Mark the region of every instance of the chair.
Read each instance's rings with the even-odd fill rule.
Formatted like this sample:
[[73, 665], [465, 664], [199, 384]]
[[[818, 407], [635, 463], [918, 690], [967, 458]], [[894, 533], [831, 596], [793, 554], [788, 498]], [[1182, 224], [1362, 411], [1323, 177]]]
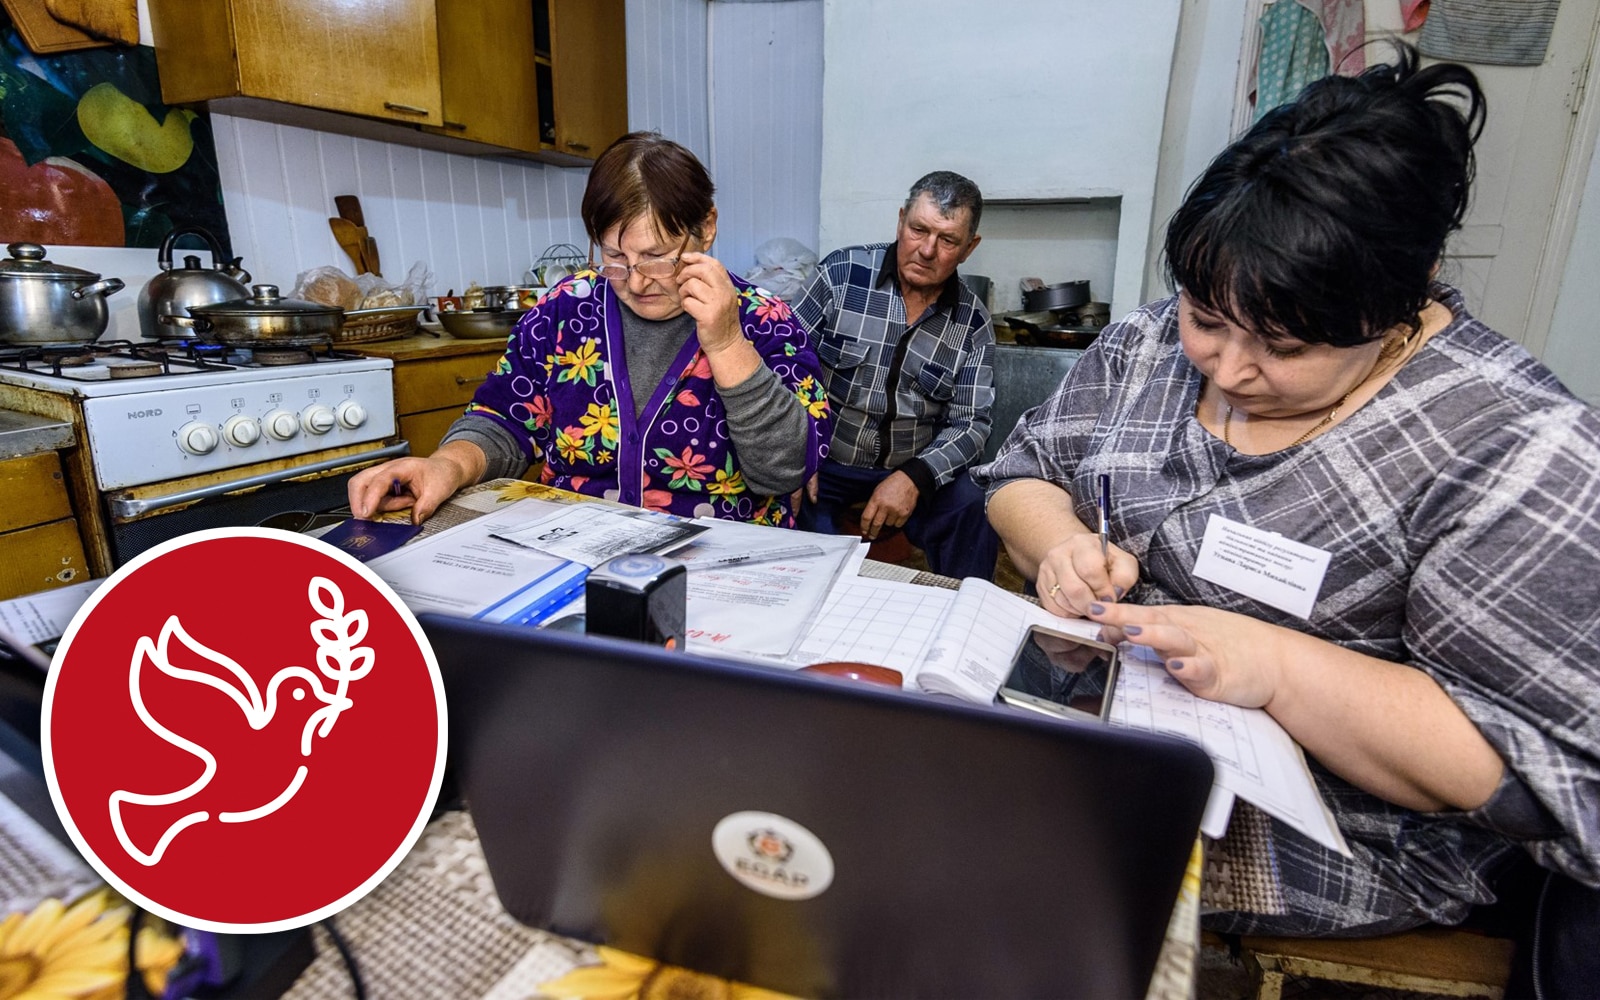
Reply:
[[1381, 988], [1415, 991], [1455, 997], [1482, 997], [1498, 1000], [1505, 995], [1515, 948], [1514, 941], [1468, 929], [1427, 926], [1410, 931], [1366, 939], [1243, 937], [1240, 941], [1241, 955], [1255, 982], [1257, 1000], [1280, 1000], [1285, 977], [1312, 978]]
[[[868, 556], [876, 561], [894, 564], [904, 564], [919, 559], [919, 553], [899, 527], [886, 527], [879, 532], [878, 538], [871, 543]], [[839, 533], [861, 536], [860, 516], [867, 503], [862, 502], [853, 505], [843, 511], [839, 518]]]

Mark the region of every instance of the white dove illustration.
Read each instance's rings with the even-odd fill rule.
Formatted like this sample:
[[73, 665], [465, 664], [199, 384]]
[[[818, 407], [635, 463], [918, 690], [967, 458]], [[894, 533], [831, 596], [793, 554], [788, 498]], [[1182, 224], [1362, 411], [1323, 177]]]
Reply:
[[[300, 727], [299, 757], [310, 758], [313, 735], [327, 737], [338, 717], [354, 705], [348, 694], [349, 684], [366, 676], [373, 666], [373, 649], [358, 644], [367, 636], [368, 620], [365, 610], [344, 611], [344, 597], [332, 580], [313, 576], [308, 587], [309, 602], [322, 617], [311, 624], [319, 675], [302, 666], [285, 666], [270, 677], [263, 695], [254, 678], [237, 661], [194, 640], [174, 614], [168, 617], [156, 640], [142, 635], [136, 643], [129, 670], [129, 692], [133, 709], [146, 727], [159, 738], [202, 761], [201, 776], [182, 788], [158, 794], [118, 789], [109, 796], [110, 819], [119, 842], [128, 855], [147, 867], [158, 864], [176, 836], [191, 826], [210, 820], [215, 808], [215, 818], [222, 823], [248, 823], [280, 810], [298, 794], [310, 771], [307, 763], [299, 763], [277, 793], [263, 800], [257, 790], [252, 800], [239, 802], [240, 788], [228, 789], [226, 781], [212, 787], [220, 767], [212, 750], [173, 731], [154, 716], [146, 704], [141, 682], [146, 663], [168, 677], [207, 686], [225, 695], [239, 710], [251, 730], [262, 731], [278, 717], [280, 692], [287, 691], [295, 702], [312, 695], [314, 707]], [[181, 803], [192, 807], [167, 824], [149, 852], [137, 846], [127, 830], [125, 810], [137, 808], [166, 810]], [[183, 652], [206, 669], [194, 669], [173, 665], [174, 639]], [[324, 687], [323, 677], [333, 682], [331, 689]]]

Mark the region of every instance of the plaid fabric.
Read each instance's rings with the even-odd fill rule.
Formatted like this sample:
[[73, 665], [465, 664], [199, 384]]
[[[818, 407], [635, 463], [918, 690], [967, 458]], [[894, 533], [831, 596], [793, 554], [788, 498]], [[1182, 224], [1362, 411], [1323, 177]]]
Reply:
[[[895, 269], [893, 243], [843, 248], [827, 256], [794, 312], [808, 331], [821, 363], [836, 422], [829, 457], [850, 466], [895, 469], [919, 458], [942, 488], [981, 455], [988, 436], [993, 398], [993, 326], [986, 309], [958, 276], [952, 276], [930, 313], [909, 329]], [[894, 416], [884, 428], [890, 404], [888, 382], [901, 341], [908, 338], [894, 388]]]
[[[1142, 580], [1130, 600], [1212, 606], [1290, 627], [1373, 656], [1410, 664], [1434, 678], [1504, 758], [1507, 778], [1486, 805], [1469, 813], [1420, 814], [1376, 799], [1314, 764], [1313, 771], [1356, 856], [1344, 859], [1275, 822], [1277, 862], [1291, 916], [1274, 919], [1235, 915], [1230, 929], [1304, 933], [1391, 929], [1424, 921], [1457, 922], [1471, 904], [1492, 899], [1488, 881], [1518, 843], [1540, 863], [1590, 885], [1600, 885], [1600, 414], [1569, 395], [1544, 365], [1467, 314], [1458, 292], [1438, 285], [1433, 293], [1455, 316], [1366, 406], [1302, 446], [1263, 456], [1238, 455], [1194, 418], [1202, 378], [1179, 350], [1176, 299], [1151, 304], [1103, 333], [1051, 398], [1024, 416], [994, 461], [972, 473], [991, 493], [1012, 478], [1041, 477], [1070, 491], [1079, 517], [1094, 523], [1094, 477], [1105, 472], [1113, 479], [1113, 541], [1140, 559]], [[1304, 622], [1191, 574], [1210, 514], [1217, 514], [1330, 551], [1332, 559], [1310, 620]]]

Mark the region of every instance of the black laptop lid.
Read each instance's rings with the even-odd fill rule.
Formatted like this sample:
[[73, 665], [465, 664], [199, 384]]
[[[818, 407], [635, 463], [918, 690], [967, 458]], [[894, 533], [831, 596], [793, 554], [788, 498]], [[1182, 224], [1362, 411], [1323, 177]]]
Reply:
[[[479, 833], [495, 889], [509, 913], [524, 923], [730, 978], [805, 996], [1142, 996], [1153, 970], [1212, 780], [1209, 758], [1191, 744], [1001, 708], [985, 708], [863, 684], [714, 660], [637, 644], [426, 615], [421, 618], [442, 669], [449, 707], [451, 763]], [[805, 898], [776, 898], [775, 893], [810, 893], [825, 881], [812, 837], [833, 869], [825, 890]]]

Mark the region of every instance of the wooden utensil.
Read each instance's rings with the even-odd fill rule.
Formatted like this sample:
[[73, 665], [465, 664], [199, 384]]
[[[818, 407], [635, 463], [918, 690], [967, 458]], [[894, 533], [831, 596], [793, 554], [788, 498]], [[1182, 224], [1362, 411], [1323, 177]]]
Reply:
[[330, 217], [328, 221], [331, 229], [338, 243], [351, 260], [357, 274], [368, 273], [368, 268], [365, 253], [367, 237], [364, 227], [359, 226], [347, 219], [338, 217]]
[[361, 229], [363, 243], [362, 250], [366, 266], [366, 272], [381, 276], [381, 264], [375, 239], [368, 235], [365, 228], [364, 213], [357, 195], [339, 195], [334, 198], [336, 208], [341, 218], [348, 220]]

